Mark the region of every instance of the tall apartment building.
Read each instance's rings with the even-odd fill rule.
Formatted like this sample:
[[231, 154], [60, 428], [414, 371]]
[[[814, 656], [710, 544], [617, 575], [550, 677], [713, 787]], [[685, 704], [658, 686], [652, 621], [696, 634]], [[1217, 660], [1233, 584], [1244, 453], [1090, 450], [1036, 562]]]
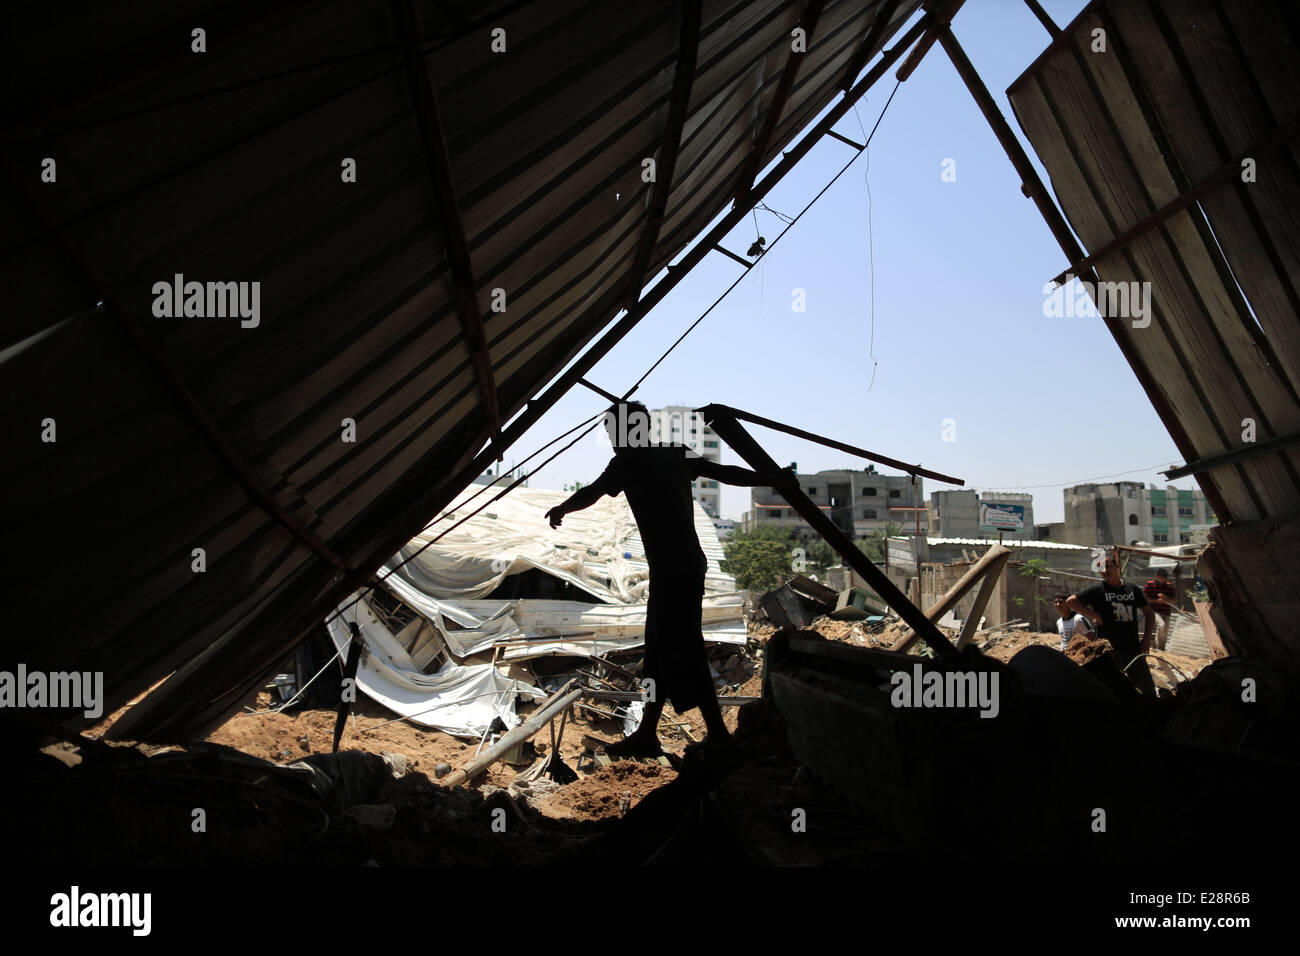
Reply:
[[[918, 477], [914, 485], [907, 475], [882, 475], [871, 466], [864, 470], [826, 470], [811, 474], [797, 473], [801, 489], [842, 530], [856, 539], [863, 539], [892, 522], [903, 528], [902, 534], [913, 534], [916, 527], [915, 511], [890, 509], [925, 508], [923, 480]], [[742, 518], [741, 531], [749, 531], [761, 525], [774, 525], [791, 529], [802, 537], [810, 537], [816, 533], [773, 488], [756, 487], [751, 490], [751, 509]], [[923, 509], [920, 513], [920, 531], [924, 536], [929, 530], [928, 514]]]
[[1003, 530], [1001, 534], [1003, 540], [1033, 540], [1036, 536], [1034, 521], [1032, 495], [1025, 493], [997, 492], [977, 492], [974, 488], [934, 492], [929, 501], [932, 535], [943, 538], [997, 538], [998, 532], [981, 527], [981, 505], [996, 506], [1010, 506], [1014, 514], [1023, 511], [1023, 529], [1019, 531]]
[[[705, 422], [701, 415], [688, 406], [668, 406], [663, 408], [651, 410], [652, 439], [656, 441], [678, 443], [690, 448], [702, 457], [721, 463], [721, 444], [719, 438]], [[692, 497], [700, 503], [706, 513], [712, 518], [720, 518], [720, 490], [718, 482], [706, 479], [698, 479], [692, 483]]]
[[1093, 546], [1145, 542], [1155, 545], [1191, 543], [1193, 527], [1215, 524], [1217, 520], [1200, 489], [1150, 488], [1139, 482], [1118, 482], [1105, 484], [1082, 484], [1064, 490], [1065, 518], [1062, 537], [1065, 542]]

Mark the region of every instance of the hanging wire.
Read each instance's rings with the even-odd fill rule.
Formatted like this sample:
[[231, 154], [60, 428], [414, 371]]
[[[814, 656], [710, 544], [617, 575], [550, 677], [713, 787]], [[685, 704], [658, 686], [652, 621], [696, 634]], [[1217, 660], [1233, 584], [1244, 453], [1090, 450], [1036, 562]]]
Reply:
[[[808, 203], [785, 227], [766, 248], [771, 250], [799, 220], [865, 151], [885, 115], [901, 83], [897, 82], [889, 97], [864, 145]], [[748, 273], [750, 269], [746, 269], [709, 307], [705, 312], [694, 321], [650, 367], [634, 384], [633, 390], [639, 387], [649, 376], [677, 347], [726, 297]]]

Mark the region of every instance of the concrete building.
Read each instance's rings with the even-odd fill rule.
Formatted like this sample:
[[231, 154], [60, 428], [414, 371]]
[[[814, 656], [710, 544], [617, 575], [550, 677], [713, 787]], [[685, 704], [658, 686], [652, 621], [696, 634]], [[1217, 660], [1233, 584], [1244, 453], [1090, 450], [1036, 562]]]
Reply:
[[[923, 482], [919, 476], [914, 483], [908, 475], [883, 475], [870, 465], [866, 470], [826, 470], [811, 474], [797, 473], [802, 490], [842, 530], [857, 540], [862, 540], [893, 523], [902, 527], [902, 534], [914, 534], [917, 520], [914, 511], [897, 509], [925, 508]], [[802, 537], [812, 536], [814, 532], [774, 489], [766, 487], [754, 487], [751, 492], [751, 509], [742, 518], [741, 529], [748, 532], [761, 525], [774, 525], [791, 529]], [[923, 535], [929, 531], [928, 513], [923, 509], [920, 513], [920, 530]]]
[[[719, 438], [704, 421], [701, 415], [688, 406], [667, 406], [663, 408], [651, 410], [652, 441], [680, 443], [702, 456], [716, 462], [721, 462], [721, 443]], [[707, 479], [698, 479], [692, 483], [692, 497], [699, 502], [709, 516], [716, 519], [720, 517], [720, 490], [718, 482]]]
[[999, 533], [982, 526], [982, 506], [1011, 506], [1018, 513], [1023, 509], [1023, 527], [1020, 531], [1002, 530], [1002, 540], [1031, 540], [1037, 537], [1033, 517], [1032, 495], [1023, 493], [979, 492], [972, 489], [933, 492], [929, 502], [931, 533], [937, 537], [950, 538], [982, 538], [991, 536], [996, 540]]
[[523, 478], [521, 487], [528, 487], [528, 477], [520, 468], [510, 469], [504, 469], [498, 463], [488, 467], [483, 474], [473, 480], [472, 485], [487, 485], [495, 483], [498, 490], [503, 489], [513, 483], [516, 479]]
[[1064, 490], [1065, 520], [1061, 541], [1089, 546], [1142, 543], [1163, 545], [1191, 543], [1194, 531], [1218, 522], [1200, 489], [1148, 488], [1140, 482], [1118, 482], [1103, 484], [1082, 484]]

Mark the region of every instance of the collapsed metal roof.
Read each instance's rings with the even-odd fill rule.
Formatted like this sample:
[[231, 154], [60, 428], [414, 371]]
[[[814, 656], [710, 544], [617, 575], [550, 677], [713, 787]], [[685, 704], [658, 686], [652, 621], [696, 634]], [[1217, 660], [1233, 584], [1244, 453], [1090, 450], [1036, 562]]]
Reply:
[[[0, 334], [0, 377], [6, 393], [4, 499], [10, 503], [6, 592], [25, 623], [9, 632], [3, 659], [36, 669], [102, 671], [110, 711], [171, 673], [115, 730], [141, 740], [191, 737], [227, 713], [327, 609], [365, 580], [559, 395], [536, 396], [625, 306], [632, 324], [655, 300], [642, 287], [734, 200], [741, 215], [760, 197], [753, 178], [829, 105], [918, 8], [916, 0], [487, 3], [329, 0], [270, 5], [174, 1], [101, 4], [78, 30], [41, 4], [10, 13], [11, 114], [5, 133], [8, 186], [1, 204], [8, 320]], [[157, 283], [260, 283], [257, 317], [159, 317]], [[804, 26], [808, 52], [792, 56], [791, 31]], [[644, 181], [645, 159], [657, 163], [656, 182]]]
[[[1155, 405], [1189, 463], [1241, 448], [1244, 416], [1258, 419], [1258, 441], [1300, 434], [1300, 296], [1300, 223], [1297, 219], [1297, 165], [1292, 142], [1300, 99], [1300, 59], [1294, 46], [1295, 9], [1272, 3], [1227, 5], [1179, 0], [1175, 3], [1093, 2], [1007, 92], [1018, 118], [1051, 176], [1062, 209], [1091, 254], [1069, 271], [1078, 276], [1091, 264], [1103, 281], [1151, 283], [1150, 326], [1141, 318], [1118, 317], [1109, 326], [1150, 378]], [[1300, 500], [1300, 449], [1290, 446], [1196, 472], [1220, 518], [1242, 520], [1295, 514]], [[1242, 176], [1245, 159], [1254, 159], [1253, 179]], [[1105, 52], [1092, 48], [1104, 36]]]
[[1067, 274], [1150, 292], [1150, 314], [1138, 316], [1108, 309], [1106, 323], [1188, 464], [1165, 473], [1171, 478], [1194, 473], [1220, 521], [1236, 523], [1214, 530], [1201, 574], [1218, 579], [1215, 620], [1243, 653], [1294, 663], [1300, 660], [1293, 619], [1300, 487], [1300, 168], [1295, 140], [1300, 116], [1300, 13], [1291, 2], [1224, 4], [1209, 0], [1098, 0], [1087, 7], [1007, 91], [1016, 115], [1049, 174], [1062, 210], [1089, 255], [1074, 255]]

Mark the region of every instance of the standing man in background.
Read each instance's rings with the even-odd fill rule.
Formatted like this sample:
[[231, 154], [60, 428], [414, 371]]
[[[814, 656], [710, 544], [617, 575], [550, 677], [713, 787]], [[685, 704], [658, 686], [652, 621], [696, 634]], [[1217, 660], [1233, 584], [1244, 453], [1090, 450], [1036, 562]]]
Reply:
[[[1155, 616], [1141, 589], [1121, 579], [1117, 552], [1111, 551], [1104, 556], [1102, 580], [1068, 597], [1067, 608], [1082, 615], [1095, 625], [1099, 636], [1107, 639], [1112, 645], [1114, 659], [1141, 693], [1155, 697], [1155, 688], [1144, 655], [1150, 650]], [[1138, 640], [1138, 611], [1145, 617], [1142, 640]]]
[[1176, 597], [1175, 587], [1169, 582], [1166, 570], [1160, 567], [1155, 573], [1155, 577], [1147, 581], [1143, 588], [1146, 599], [1156, 617], [1156, 627], [1155, 648], [1165, 650], [1172, 611], [1169, 600]]
[[1053, 602], [1054, 606], [1060, 617], [1057, 623], [1057, 628], [1061, 638], [1060, 650], [1064, 653], [1074, 636], [1090, 637], [1092, 632], [1087, 618], [1082, 614], [1071, 611], [1067, 605], [1070, 595], [1065, 592], [1058, 592], [1054, 595]]

